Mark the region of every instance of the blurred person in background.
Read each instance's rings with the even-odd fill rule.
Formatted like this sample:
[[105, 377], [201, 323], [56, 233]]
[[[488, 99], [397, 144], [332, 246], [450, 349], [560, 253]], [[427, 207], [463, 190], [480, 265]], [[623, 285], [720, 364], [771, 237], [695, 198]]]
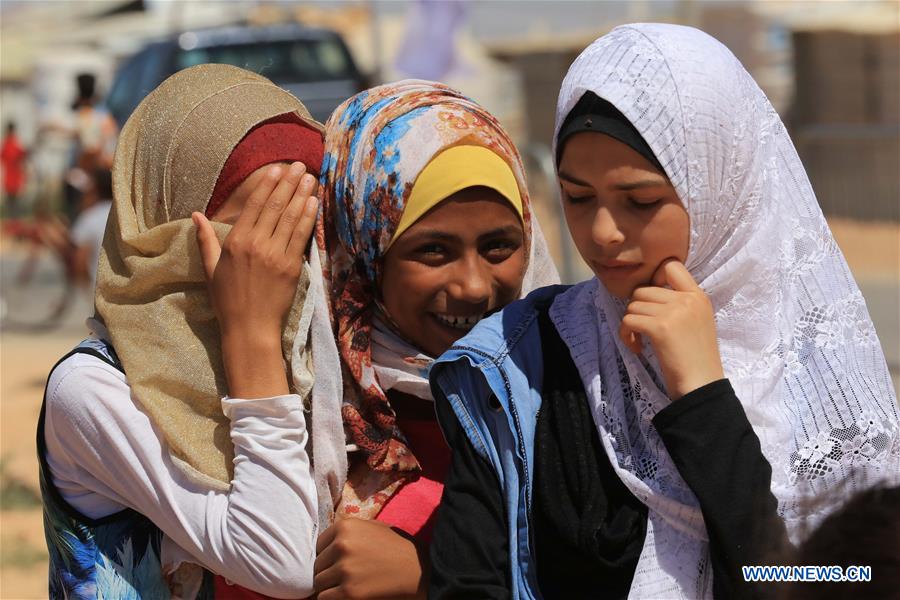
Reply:
[[70, 167], [65, 176], [65, 211], [70, 223], [76, 218], [80, 204], [80, 200], [90, 183], [90, 174], [96, 169], [111, 169], [118, 135], [118, 128], [114, 118], [108, 111], [100, 106], [96, 90], [96, 79], [93, 74], [83, 73], [76, 76], [77, 95], [72, 105], [73, 115], [72, 127], [73, 141], [70, 160]]
[[[84, 193], [81, 197], [79, 211], [72, 226], [68, 227], [64, 220], [42, 206], [36, 206], [33, 222], [20, 224], [14, 228], [7, 228], [9, 233], [29, 243], [28, 254], [18, 271], [16, 279], [19, 284], [26, 284], [33, 275], [43, 248], [49, 248], [62, 262], [67, 284], [83, 287], [93, 292], [99, 253], [103, 238], [107, 220], [112, 204], [112, 177], [109, 169], [98, 169], [93, 172], [84, 187]], [[57, 316], [67, 307], [68, 299], [64, 297], [52, 316]]]
[[42, 126], [40, 133], [57, 132], [65, 135], [71, 139], [71, 147], [69, 151], [68, 168], [64, 176], [64, 213], [69, 223], [73, 222], [80, 208], [80, 199], [91, 184], [91, 174], [98, 169], [111, 169], [118, 137], [118, 127], [112, 114], [101, 105], [96, 88], [96, 77], [90, 73], [81, 73], [76, 76], [76, 95], [71, 106], [72, 110], [71, 118], [61, 122], [48, 123]]
[[17, 218], [21, 215], [20, 196], [26, 184], [26, 174], [25, 163], [28, 153], [22, 144], [16, 132], [16, 126], [14, 122], [8, 122], [5, 131], [0, 147], [0, 162], [3, 194], [4, 198], [4, 217], [11, 218]]
[[98, 168], [92, 174], [90, 186], [82, 198], [80, 211], [69, 231], [73, 251], [72, 264], [72, 271], [75, 279], [86, 283], [93, 292], [99, 256], [107, 221], [112, 205], [112, 175], [109, 169]]
[[96, 91], [96, 78], [93, 74], [83, 73], [76, 76], [77, 94], [72, 106], [74, 120], [73, 129], [75, 143], [72, 152], [72, 165], [88, 171], [98, 168], [112, 168], [118, 133], [118, 128], [112, 115], [100, 105], [100, 101]]
[[844, 504], [821, 522], [798, 547], [768, 563], [804, 566], [841, 566], [846, 574], [848, 567], [871, 566], [871, 581], [834, 581], [785, 583], [779, 587], [778, 600], [879, 600], [895, 597], [900, 589], [900, 487], [876, 487], [854, 494], [846, 500], [841, 493]]

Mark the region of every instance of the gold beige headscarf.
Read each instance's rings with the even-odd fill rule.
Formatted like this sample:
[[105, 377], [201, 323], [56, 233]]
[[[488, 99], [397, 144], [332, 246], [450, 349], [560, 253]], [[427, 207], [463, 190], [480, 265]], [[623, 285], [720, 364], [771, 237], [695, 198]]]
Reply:
[[[220, 398], [227, 393], [220, 348], [219, 330], [210, 303], [191, 213], [205, 210], [223, 165], [233, 149], [256, 124], [290, 112], [318, 131], [324, 130], [294, 96], [254, 73], [224, 65], [201, 65], [180, 72], [166, 80], [140, 104], [121, 132], [113, 168], [114, 200], [99, 261], [95, 310], [108, 329], [112, 343], [125, 368], [133, 396], [161, 433], [176, 463], [194, 480], [217, 489], [227, 488], [232, 476], [233, 449], [227, 420], [221, 411]], [[310, 310], [304, 310], [304, 300], [309, 284], [309, 271], [304, 269], [281, 341], [292, 390], [305, 398], [313, 384], [308, 349]], [[222, 240], [230, 227], [214, 222], [217, 233]]]

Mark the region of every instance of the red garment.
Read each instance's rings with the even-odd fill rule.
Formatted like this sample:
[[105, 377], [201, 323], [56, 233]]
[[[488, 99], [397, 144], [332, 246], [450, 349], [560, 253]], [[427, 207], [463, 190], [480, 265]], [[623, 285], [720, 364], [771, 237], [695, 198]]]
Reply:
[[[419, 542], [427, 544], [431, 542], [436, 511], [442, 497], [443, 483], [449, 469], [451, 452], [445, 441], [435, 416], [430, 414], [430, 405], [426, 414], [421, 414], [414, 418], [398, 415], [397, 423], [409, 442], [422, 468], [422, 475], [415, 481], [404, 485], [388, 502], [375, 519], [398, 528], [411, 535]], [[215, 598], [226, 598], [230, 600], [268, 600], [269, 597], [226, 582], [225, 577], [215, 576]]]
[[321, 169], [324, 151], [324, 142], [320, 132], [311, 128], [291, 112], [268, 120], [258, 125], [247, 134], [232, 151], [222, 168], [205, 212], [207, 217], [211, 217], [232, 192], [252, 173], [260, 167], [277, 162], [303, 162], [311, 174], [318, 176]]
[[3, 141], [0, 150], [0, 165], [2, 165], [2, 170], [3, 190], [6, 194], [13, 195], [17, 195], [25, 185], [25, 171], [24, 164], [27, 153], [19, 141], [16, 135], [13, 133], [7, 136]]
[[398, 414], [397, 424], [406, 437], [422, 468], [422, 473], [418, 479], [401, 487], [378, 514], [375, 519], [398, 528], [411, 535], [419, 542], [430, 544], [432, 537], [437, 508], [442, 498], [443, 484], [449, 469], [451, 454], [435, 417], [414, 419]]
[[224, 577], [216, 575], [214, 581], [214, 593], [213, 597], [217, 599], [238, 600], [272, 600], [271, 597], [228, 583]]

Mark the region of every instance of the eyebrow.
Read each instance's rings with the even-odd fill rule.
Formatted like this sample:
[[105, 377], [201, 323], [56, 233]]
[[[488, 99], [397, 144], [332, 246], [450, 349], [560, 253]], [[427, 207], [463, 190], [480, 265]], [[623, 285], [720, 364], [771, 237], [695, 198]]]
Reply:
[[[425, 229], [414, 232], [408, 239], [408, 242], [414, 244], [426, 241], [433, 240], [448, 242], [453, 242], [461, 240], [459, 236], [444, 231], [432, 229]], [[479, 240], [505, 235], [520, 236], [524, 233], [520, 227], [516, 225], [507, 225], [490, 230], [478, 236]]]
[[452, 241], [459, 240], [458, 236], [438, 230], [428, 229], [424, 229], [412, 233], [406, 238], [409, 243], [419, 243], [427, 240]]
[[584, 187], [594, 187], [588, 183], [578, 179], [560, 170], [558, 173], [558, 178], [573, 184]]
[[[666, 186], [668, 182], [662, 178], [657, 179], [647, 179], [631, 182], [623, 183], [613, 186], [613, 189], [624, 191], [628, 191], [638, 189], [652, 187]], [[578, 186], [592, 188], [591, 184], [574, 177], [560, 170], [558, 174], [559, 179]]]
[[647, 179], [638, 181], [619, 184], [614, 186], [614, 189], [625, 191], [644, 188], [664, 186], [668, 183], [662, 179]]
[[508, 226], [499, 227], [482, 234], [479, 236], [479, 240], [506, 235], [515, 236], [515, 235], [524, 234], [523, 230], [520, 226], [514, 225], [506, 225]]

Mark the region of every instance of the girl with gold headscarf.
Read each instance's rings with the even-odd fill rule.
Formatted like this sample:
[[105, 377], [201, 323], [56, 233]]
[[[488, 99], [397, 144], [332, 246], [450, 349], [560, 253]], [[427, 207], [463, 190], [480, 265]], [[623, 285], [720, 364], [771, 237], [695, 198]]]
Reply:
[[[427, 570], [427, 548], [449, 461], [449, 450], [437, 425], [428, 379], [430, 364], [482, 318], [538, 286], [556, 282], [558, 277], [532, 212], [520, 155], [502, 127], [484, 108], [454, 90], [433, 82], [410, 80], [376, 87], [354, 96], [337, 108], [326, 125], [326, 151], [322, 169], [323, 207], [316, 237], [344, 374], [343, 417], [348, 440], [349, 474], [337, 505], [338, 520], [318, 540], [315, 585], [319, 600], [353, 597], [422, 597]], [[316, 367], [316, 387], [328, 379], [328, 373]]]
[[50, 555], [50, 596], [80, 598], [145, 598], [234, 596], [219, 574], [238, 584], [275, 597], [294, 598], [311, 594], [318, 501], [309, 457], [303, 404], [312, 384], [309, 353], [313, 303], [304, 302], [311, 281], [302, 261], [318, 208], [313, 193], [322, 158], [322, 128], [297, 99], [259, 75], [224, 65], [201, 65], [173, 75], [143, 101], [123, 129], [114, 164], [114, 203], [100, 257], [93, 336], [60, 361], [49, 378], [38, 434], [45, 527]]

